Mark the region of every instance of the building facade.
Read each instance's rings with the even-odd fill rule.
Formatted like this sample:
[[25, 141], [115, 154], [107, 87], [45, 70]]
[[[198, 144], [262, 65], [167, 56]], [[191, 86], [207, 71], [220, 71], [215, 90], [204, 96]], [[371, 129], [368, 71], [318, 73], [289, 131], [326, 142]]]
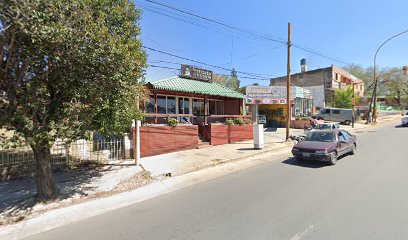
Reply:
[[[312, 70], [308, 71], [305, 60], [302, 58], [301, 65], [301, 73], [291, 74], [291, 86], [298, 86], [310, 90], [314, 103], [313, 101], [314, 106], [318, 109], [329, 106], [334, 108], [334, 99], [335, 91], [338, 89], [349, 87], [353, 88], [356, 96], [363, 97], [364, 95], [364, 82], [358, 78], [338, 66], [333, 65], [329, 67]], [[286, 86], [287, 82], [287, 76], [281, 76], [283, 77], [272, 78], [270, 81], [270, 86]]]

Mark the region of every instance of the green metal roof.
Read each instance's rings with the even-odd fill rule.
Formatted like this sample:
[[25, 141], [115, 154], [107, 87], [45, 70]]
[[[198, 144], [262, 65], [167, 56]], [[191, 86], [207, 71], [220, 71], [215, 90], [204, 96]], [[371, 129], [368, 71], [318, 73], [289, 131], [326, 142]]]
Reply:
[[155, 81], [149, 83], [153, 85], [153, 89], [167, 90], [172, 91], [187, 92], [200, 94], [213, 95], [225, 97], [236, 98], [245, 98], [244, 95], [221, 85], [213, 82], [206, 82], [202, 81], [183, 78], [177, 76], [173, 77]]

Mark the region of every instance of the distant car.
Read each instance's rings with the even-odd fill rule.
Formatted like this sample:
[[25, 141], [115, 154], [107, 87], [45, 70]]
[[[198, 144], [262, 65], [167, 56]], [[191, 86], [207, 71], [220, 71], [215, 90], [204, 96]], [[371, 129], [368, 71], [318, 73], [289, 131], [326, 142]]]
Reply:
[[296, 144], [292, 149], [292, 153], [295, 158], [299, 161], [304, 160], [310, 160], [327, 162], [332, 165], [335, 165], [339, 156], [349, 153], [354, 154], [356, 150], [357, 144], [357, 140], [355, 135], [352, 135], [348, 132], [344, 130], [338, 129], [333, 129], [331, 130], [312, 131], [308, 134], [303, 141]]
[[266, 116], [264, 115], [258, 115], [258, 123], [261, 124], [266, 124], [267, 123], [266, 118]]
[[351, 109], [331, 108], [322, 108], [318, 113], [314, 115], [318, 120], [333, 121], [340, 122], [349, 125], [352, 123], [353, 117], [353, 113]]
[[406, 112], [406, 114], [402, 116], [401, 122], [402, 126], [408, 127], [408, 112]]
[[335, 129], [339, 129], [340, 127], [339, 123], [331, 122], [329, 123], [322, 123], [317, 125], [313, 130], [326, 130]]
[[327, 123], [323, 123], [319, 124], [314, 128], [310, 129], [310, 128], [305, 129], [305, 134], [306, 134], [312, 131], [328, 130], [333, 129], [339, 129], [340, 127], [339, 123], [331, 122]]

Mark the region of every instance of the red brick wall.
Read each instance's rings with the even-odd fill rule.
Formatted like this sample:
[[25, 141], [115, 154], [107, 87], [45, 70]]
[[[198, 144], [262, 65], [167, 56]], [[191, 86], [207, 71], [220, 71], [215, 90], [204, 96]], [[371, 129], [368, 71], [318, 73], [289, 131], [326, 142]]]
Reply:
[[216, 145], [227, 144], [228, 142], [228, 126], [226, 125], [209, 125], [210, 131], [210, 144], [212, 145]]
[[231, 143], [248, 140], [253, 139], [253, 125], [249, 124], [251, 125], [241, 125], [243, 126], [237, 125], [230, 125], [229, 128], [229, 143]]
[[197, 148], [198, 144], [198, 126], [194, 125], [189, 125], [187, 126], [178, 126], [174, 127], [166, 126], [143, 126], [140, 128], [141, 142], [140, 146], [141, 150], [141, 157], [151, 156], [156, 155], [177, 151]]

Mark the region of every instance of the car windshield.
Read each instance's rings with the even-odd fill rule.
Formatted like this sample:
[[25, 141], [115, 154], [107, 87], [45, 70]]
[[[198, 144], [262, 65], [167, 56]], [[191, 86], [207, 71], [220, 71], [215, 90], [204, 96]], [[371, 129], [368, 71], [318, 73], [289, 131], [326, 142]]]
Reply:
[[322, 132], [319, 131], [315, 132], [311, 132], [306, 136], [305, 141], [312, 141], [329, 142], [333, 142], [336, 140], [334, 132]]
[[331, 129], [332, 128], [330, 124], [318, 124], [316, 127], [316, 129]]

